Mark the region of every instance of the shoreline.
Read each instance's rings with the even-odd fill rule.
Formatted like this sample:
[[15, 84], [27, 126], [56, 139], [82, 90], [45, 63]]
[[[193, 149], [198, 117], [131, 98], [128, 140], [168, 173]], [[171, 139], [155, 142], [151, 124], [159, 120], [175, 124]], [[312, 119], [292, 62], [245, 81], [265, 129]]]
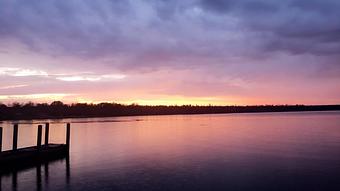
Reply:
[[[149, 113], [141, 114], [143, 113], [129, 114], [125, 114], [99, 115], [101, 114], [95, 115], [76, 115], [58, 116], [52, 115], [48, 116], [46, 115], [42, 116], [26, 117], [18, 116], [10, 118], [0, 119], [0, 123], [8, 121], [15, 121], [28, 120], [26, 121], [35, 120], [46, 120], [50, 119], [51, 120], [74, 119], [79, 118], [79, 119], [86, 118], [101, 118], [120, 117], [143, 116], [154, 116], [177, 115], [197, 115], [220, 114], [239, 114], [266, 113], [286, 113], [295, 112], [299, 113], [306, 112], [312, 112], [335, 111], [340, 111], [340, 105], [333, 105], [329, 106], [304, 106], [303, 111], [301, 108], [297, 109], [289, 108], [295, 106], [283, 106], [283, 109], [277, 109], [282, 106], [221, 106], [226, 108], [231, 107], [254, 107], [258, 108], [269, 107], [276, 108], [272, 110], [261, 111], [259, 110], [255, 111], [253, 110], [243, 111], [219, 111], [201, 112], [197, 111], [187, 112], [183, 112], [153, 113]], [[178, 107], [183, 107], [181, 106], [175, 106]], [[220, 107], [219, 105], [215, 107]], [[202, 106], [197, 106], [200, 107]]]

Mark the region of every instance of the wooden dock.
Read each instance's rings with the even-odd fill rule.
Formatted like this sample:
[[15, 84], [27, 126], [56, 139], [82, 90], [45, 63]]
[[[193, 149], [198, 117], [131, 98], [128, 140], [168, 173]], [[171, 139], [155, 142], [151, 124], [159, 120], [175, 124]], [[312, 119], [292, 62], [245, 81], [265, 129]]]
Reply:
[[23, 148], [17, 148], [18, 134], [18, 126], [16, 123], [13, 127], [13, 141], [12, 150], [2, 151], [2, 127], [0, 127], [0, 172], [4, 172], [12, 170], [19, 170], [17, 169], [38, 165], [50, 161], [63, 158], [68, 157], [70, 145], [70, 125], [71, 124], [67, 123], [66, 128], [66, 144], [49, 144], [49, 123], [45, 123], [45, 140], [43, 145], [41, 144], [42, 140], [42, 125], [38, 125], [37, 140], [37, 145], [35, 146]]

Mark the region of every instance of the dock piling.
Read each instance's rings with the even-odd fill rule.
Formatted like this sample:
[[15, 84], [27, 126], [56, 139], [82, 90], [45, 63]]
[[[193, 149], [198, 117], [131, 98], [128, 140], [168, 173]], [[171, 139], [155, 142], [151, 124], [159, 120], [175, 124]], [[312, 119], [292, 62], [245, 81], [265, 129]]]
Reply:
[[0, 152], [2, 152], [2, 136], [3, 132], [2, 134], [3, 130], [1, 126], [0, 128]]
[[[17, 148], [18, 136], [18, 124], [14, 124], [13, 129], [13, 150], [8, 150], [2, 151], [2, 142], [3, 128], [0, 127], [0, 172], [10, 172], [29, 167], [49, 163], [47, 162], [67, 157], [69, 157], [70, 137], [70, 125], [69, 122], [66, 126], [66, 143], [60, 144], [54, 144], [49, 143], [48, 137], [49, 133], [49, 124], [45, 124], [47, 128], [46, 127], [45, 134], [43, 131], [44, 124], [37, 126], [37, 145], [23, 148]], [[16, 179], [13, 179], [13, 188], [15, 188], [16, 183]], [[43, 138], [43, 132], [45, 136], [45, 141], [46, 145], [44, 145]], [[45, 166], [45, 172], [48, 172], [48, 169]], [[0, 190], [1, 191], [1, 185]]]
[[13, 129], [13, 146], [12, 150], [17, 150], [17, 146], [18, 136], [18, 124], [14, 124]]
[[40, 150], [41, 148], [42, 133], [42, 125], [38, 125], [37, 141], [37, 149]]
[[70, 123], [67, 123], [66, 130], [66, 144], [68, 151], [70, 147]]
[[45, 126], [45, 145], [48, 145], [49, 141], [49, 123], [46, 123]]

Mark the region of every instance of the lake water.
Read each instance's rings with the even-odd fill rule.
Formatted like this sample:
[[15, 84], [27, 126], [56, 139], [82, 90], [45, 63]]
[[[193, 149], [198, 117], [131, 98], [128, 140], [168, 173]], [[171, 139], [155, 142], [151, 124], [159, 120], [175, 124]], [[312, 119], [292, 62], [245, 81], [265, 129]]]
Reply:
[[[340, 112], [305, 112], [297, 113], [286, 113], [229, 114], [207, 115], [138, 116], [134, 117], [122, 117], [31, 121], [20, 121], [19, 130], [19, 148], [36, 144], [37, 124], [46, 122], [50, 122], [50, 142], [59, 143], [65, 143], [65, 122], [71, 122], [71, 147], [69, 159], [58, 160], [39, 167], [13, 173], [1, 175], [1, 187], [3, 191], [12, 190], [77, 190], [81, 191], [94, 190], [215, 190], [266, 190], [270, 191], [281, 190], [340, 190]], [[4, 150], [11, 149], [12, 129], [12, 122], [1, 122], [0, 126], [4, 127]]]

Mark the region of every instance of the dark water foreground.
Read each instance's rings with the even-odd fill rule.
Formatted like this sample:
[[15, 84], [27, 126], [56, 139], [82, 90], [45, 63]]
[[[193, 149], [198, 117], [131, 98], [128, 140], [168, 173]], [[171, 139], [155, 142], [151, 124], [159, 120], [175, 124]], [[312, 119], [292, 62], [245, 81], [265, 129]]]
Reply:
[[[306, 112], [304, 113], [276, 113], [205, 115], [130, 117], [62, 120], [48, 121], [53, 123], [51, 130], [51, 142], [64, 142], [65, 131], [64, 122], [73, 122], [70, 157], [20, 171], [1, 175], [1, 190], [126, 190], [257, 190], [340, 190], [340, 112]], [[36, 125], [41, 121], [21, 121], [19, 132], [19, 147], [34, 145], [36, 141]], [[11, 122], [0, 123], [4, 128], [4, 149], [9, 149], [11, 145]]]

